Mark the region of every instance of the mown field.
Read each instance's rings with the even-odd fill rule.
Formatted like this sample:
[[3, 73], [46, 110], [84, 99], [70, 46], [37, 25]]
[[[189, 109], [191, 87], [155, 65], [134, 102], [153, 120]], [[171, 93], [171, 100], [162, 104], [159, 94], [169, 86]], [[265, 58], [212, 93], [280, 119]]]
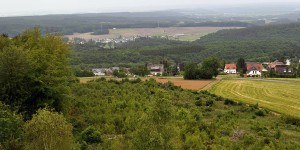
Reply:
[[113, 38], [117, 38], [121, 36], [123, 37], [142, 36], [173, 36], [177, 34], [184, 34], [184, 36], [182, 36], [178, 37], [179, 40], [186, 41], [193, 41], [198, 39], [203, 36], [207, 35], [207, 34], [216, 32], [223, 29], [228, 29], [241, 28], [239, 27], [171, 27], [169, 28], [132, 28], [114, 29], [110, 29], [110, 33], [106, 35], [91, 35], [91, 33], [76, 33], [72, 35], [66, 35], [66, 37], [73, 38], [77, 37], [78, 38], [82, 38], [87, 40], [92, 39], [98, 40], [99, 39]]
[[299, 82], [288, 81], [284, 82], [264, 81], [242, 80], [231, 79], [227, 80], [223, 80], [212, 87], [210, 90], [213, 93], [223, 97], [233, 99], [239, 101], [245, 102], [251, 104], [257, 104], [262, 107], [269, 109], [276, 112], [298, 117], [300, 117], [300, 86]]

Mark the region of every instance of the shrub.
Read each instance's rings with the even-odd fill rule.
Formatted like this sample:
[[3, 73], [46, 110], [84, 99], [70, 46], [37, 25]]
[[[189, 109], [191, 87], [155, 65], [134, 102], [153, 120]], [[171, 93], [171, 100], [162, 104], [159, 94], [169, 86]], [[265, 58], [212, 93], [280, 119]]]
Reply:
[[236, 105], [237, 103], [232, 100], [228, 99], [225, 99], [224, 104], [227, 105]]
[[255, 112], [255, 115], [260, 116], [265, 116], [266, 115], [265, 111], [261, 110], [259, 110]]
[[213, 100], [209, 99], [208, 101], [207, 99], [205, 105], [208, 106], [212, 106], [214, 102]]
[[202, 106], [202, 101], [201, 100], [197, 100], [196, 102], [195, 100], [195, 105], [198, 106]]
[[83, 131], [82, 131], [81, 135], [81, 139], [87, 143], [91, 144], [96, 143], [101, 143], [102, 141], [100, 132], [95, 129], [95, 128], [90, 126], [87, 128]]
[[67, 122], [63, 115], [60, 114], [56, 112], [52, 112], [46, 109], [41, 109], [37, 111], [37, 112], [30, 121], [26, 122], [24, 127], [25, 135], [25, 148], [28, 149], [73, 149], [75, 145], [74, 143], [72, 131], [73, 128], [71, 124]]
[[284, 118], [285, 123], [295, 125], [300, 126], [300, 119], [296, 118], [297, 117], [288, 116]]

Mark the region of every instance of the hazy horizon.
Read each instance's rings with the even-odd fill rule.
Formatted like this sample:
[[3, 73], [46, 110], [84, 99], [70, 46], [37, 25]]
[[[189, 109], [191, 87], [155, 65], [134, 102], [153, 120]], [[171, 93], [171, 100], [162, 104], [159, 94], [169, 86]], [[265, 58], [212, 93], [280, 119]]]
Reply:
[[299, 0], [285, 0], [287, 1], [279, 0], [246, 0], [242, 1], [234, 0], [212, 0], [208, 2], [201, 0], [167, 0], [163, 1], [155, 0], [150, 1], [144, 0], [137, 0], [115, 1], [111, 1], [91, 0], [87, 1], [79, 0], [64, 0], [63, 2], [58, 0], [46, 0], [40, 1], [32, 0], [28, 1], [16, 0], [4, 1], [0, 7], [0, 17], [13, 16], [31, 16], [36, 15], [59, 14], [64, 14], [87, 13], [98, 13], [121, 12], [136, 12], [155, 11], [175, 9], [194, 9], [198, 8], [209, 9], [220, 8], [245, 6], [258, 4], [262, 5], [291, 4], [291, 6], [296, 4], [300, 4]]

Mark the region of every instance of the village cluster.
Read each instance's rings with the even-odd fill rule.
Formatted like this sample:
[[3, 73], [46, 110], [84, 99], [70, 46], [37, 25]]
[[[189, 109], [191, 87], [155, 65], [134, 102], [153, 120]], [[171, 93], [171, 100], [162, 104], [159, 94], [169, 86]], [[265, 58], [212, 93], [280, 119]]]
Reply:
[[[263, 74], [264, 73], [272, 71], [275, 73], [282, 74], [293, 74], [294, 72], [292, 68], [290, 68], [291, 62], [288, 58], [285, 63], [277, 60], [273, 62], [255, 63], [248, 62], [246, 65], [245, 70], [246, 68], [246, 74], [244, 74], [245, 77], [250, 76], [250, 77], [257, 76], [262, 76]], [[231, 74], [236, 74], [240, 73], [238, 69], [237, 71], [237, 64], [225, 64], [224, 71], [224, 73]]]
[[[110, 67], [112, 68], [96, 68], [92, 69], [92, 73], [93, 72], [95, 76], [104, 76], [113, 75], [113, 72], [116, 71], [120, 71], [122, 68], [126, 73], [128, 75], [132, 75], [130, 68]], [[149, 64], [148, 63], [147, 68], [149, 71], [149, 76], [158, 76], [163, 75], [164, 71], [165, 73], [167, 68], [165, 68], [164, 64]], [[183, 71], [184, 67], [184, 64], [178, 64], [176, 67], [178, 72]]]

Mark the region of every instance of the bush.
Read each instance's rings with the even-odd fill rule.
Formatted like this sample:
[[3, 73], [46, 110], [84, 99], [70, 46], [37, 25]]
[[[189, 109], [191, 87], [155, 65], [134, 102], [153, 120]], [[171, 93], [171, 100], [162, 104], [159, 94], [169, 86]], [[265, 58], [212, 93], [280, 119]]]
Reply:
[[294, 125], [300, 126], [300, 119], [296, 118], [297, 117], [288, 116], [284, 118], [285, 123], [289, 124]]
[[207, 100], [205, 105], [208, 106], [212, 106], [214, 102], [214, 101], [210, 99], [208, 100]]
[[60, 114], [56, 112], [52, 112], [46, 109], [41, 109], [37, 111], [37, 112], [30, 121], [26, 122], [24, 126], [25, 136], [25, 148], [28, 149], [73, 149], [75, 146], [73, 138], [72, 130], [73, 128], [71, 124], [67, 122], [63, 115]]
[[89, 126], [91, 127], [86, 128], [81, 134], [81, 139], [87, 143], [91, 144], [96, 143], [101, 143], [102, 141], [100, 132], [95, 129], [96, 128]]
[[197, 100], [196, 102], [195, 100], [195, 105], [198, 106], [202, 106], [202, 101], [201, 100]]
[[265, 111], [261, 110], [259, 110], [255, 112], [255, 115], [260, 116], [265, 116], [266, 115]]
[[228, 99], [225, 99], [224, 104], [227, 105], [236, 105], [237, 103], [232, 100]]

